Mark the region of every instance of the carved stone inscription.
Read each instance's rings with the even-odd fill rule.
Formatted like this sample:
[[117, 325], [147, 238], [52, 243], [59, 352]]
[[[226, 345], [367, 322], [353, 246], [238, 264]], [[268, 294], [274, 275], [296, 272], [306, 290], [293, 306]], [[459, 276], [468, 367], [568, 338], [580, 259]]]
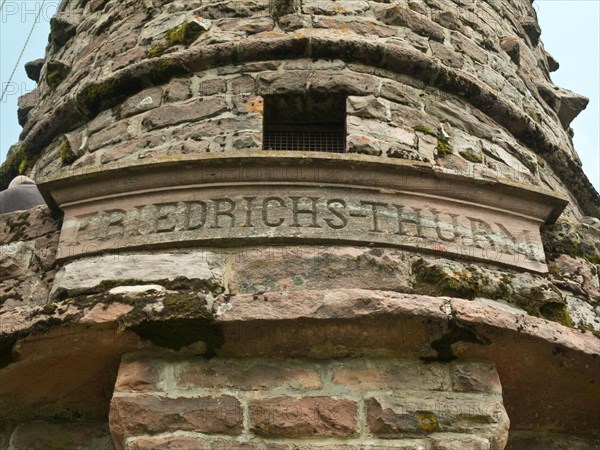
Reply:
[[407, 193], [384, 193], [376, 190], [276, 187], [235, 188], [235, 194], [226, 189], [208, 189], [155, 194], [102, 201], [68, 208], [62, 234], [62, 257], [100, 252], [104, 250], [146, 247], [156, 245], [253, 245], [261, 243], [305, 243], [376, 244], [396, 246], [422, 251], [452, 254], [545, 272], [544, 256], [537, 222], [501, 211], [445, 199]]

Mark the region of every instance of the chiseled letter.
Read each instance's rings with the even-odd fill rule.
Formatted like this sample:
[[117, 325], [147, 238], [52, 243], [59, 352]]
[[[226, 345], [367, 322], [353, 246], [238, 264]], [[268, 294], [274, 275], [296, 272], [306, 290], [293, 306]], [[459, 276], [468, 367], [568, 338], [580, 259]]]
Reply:
[[193, 202], [188, 202], [188, 221], [186, 229], [191, 231], [199, 229], [204, 227], [206, 223], [207, 218], [207, 214], [208, 208], [206, 203], [202, 201], [197, 201]]
[[174, 212], [176, 211], [177, 207], [177, 203], [172, 203], [154, 204], [157, 208], [157, 212], [155, 230], [156, 233], [160, 233], [171, 232], [175, 230], [176, 224]]
[[398, 231], [396, 234], [403, 236], [412, 236], [416, 237], [421, 235], [420, 208], [414, 208], [398, 205], [393, 205], [397, 208], [398, 222]]
[[309, 226], [311, 228], [321, 228], [321, 226], [317, 224], [317, 203], [320, 199], [317, 197], [307, 197], [312, 203], [310, 209], [299, 209], [299, 202], [303, 197], [290, 196], [293, 204], [292, 205], [293, 218], [292, 227], [302, 227], [299, 223], [298, 216], [301, 214], [305, 214], [310, 215], [312, 220]]
[[257, 197], [244, 197], [245, 205], [246, 216], [246, 220], [244, 226], [247, 227], [254, 227], [253, 223], [252, 222], [253, 203], [256, 198]]
[[370, 206], [372, 214], [373, 220], [373, 228], [369, 231], [374, 232], [383, 232], [379, 227], [378, 214], [378, 207], [386, 207], [389, 205], [386, 203], [366, 201], [361, 201], [361, 206]]
[[[228, 198], [218, 198], [212, 200], [215, 206], [214, 217], [214, 225], [210, 228], [217, 229], [223, 228], [219, 224], [219, 217], [224, 216], [229, 217], [230, 221], [229, 227], [232, 228], [235, 226], [235, 217], [233, 213], [236, 206], [235, 202]], [[223, 204], [227, 208], [222, 209]]]
[[[346, 201], [339, 199], [332, 199], [327, 201], [327, 207], [329, 211], [339, 219], [341, 223], [336, 224], [333, 219], [328, 218], [324, 219], [325, 222], [330, 228], [338, 230], [347, 227], [348, 219], [343, 213], [347, 206]], [[337, 209], [335, 205], [339, 205]]]
[[264, 224], [269, 227], [275, 228], [281, 226], [284, 222], [285, 218], [280, 218], [275, 221], [271, 221], [269, 218], [269, 203], [277, 203], [279, 207], [285, 207], [285, 201], [280, 197], [268, 197], [263, 200], [262, 207], [262, 216]]

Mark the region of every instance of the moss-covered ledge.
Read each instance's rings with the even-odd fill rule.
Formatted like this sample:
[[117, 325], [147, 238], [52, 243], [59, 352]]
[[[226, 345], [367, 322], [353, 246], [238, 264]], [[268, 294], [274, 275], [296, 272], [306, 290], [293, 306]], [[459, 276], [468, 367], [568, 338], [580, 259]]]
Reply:
[[172, 77], [220, 66], [261, 60], [306, 58], [319, 59], [340, 59], [346, 62], [358, 62], [368, 65], [383, 68], [414, 77], [432, 86], [461, 97], [506, 128], [523, 143], [546, 157], [566, 186], [570, 187], [572, 193], [585, 213], [600, 218], [600, 196], [583, 172], [578, 162], [551, 140], [535, 121], [511, 102], [501, 97], [489, 87], [465, 72], [440, 65], [437, 60], [407, 46], [387, 43], [383, 38], [377, 41], [345, 37], [330, 37], [321, 33], [302, 30], [292, 34], [272, 33], [266, 38], [249, 38], [236, 42], [193, 47], [156, 58], [148, 59], [120, 70], [105, 79], [84, 84], [71, 96], [64, 99], [54, 110], [54, 114], [37, 122], [30, 130], [24, 130], [22, 137], [23, 143], [39, 152], [59, 134], [72, 130], [105, 109], [115, 106], [126, 97], [153, 85], [165, 83]]

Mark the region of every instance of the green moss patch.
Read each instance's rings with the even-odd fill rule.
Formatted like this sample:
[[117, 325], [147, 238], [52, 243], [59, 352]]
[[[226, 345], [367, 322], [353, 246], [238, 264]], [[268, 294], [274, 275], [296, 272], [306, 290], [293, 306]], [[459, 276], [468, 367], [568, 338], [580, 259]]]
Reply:
[[573, 323], [560, 294], [555, 287], [551, 285], [542, 287], [538, 286], [530, 288], [528, 291], [522, 292], [514, 296], [513, 301], [520, 307], [527, 311], [530, 315], [543, 318], [552, 321], [557, 322], [568, 327], [573, 327]]
[[49, 89], [50, 93], [54, 91], [63, 80], [68, 76], [70, 72], [70, 68], [64, 64], [57, 62], [49, 62], [47, 68], [45, 79]]
[[600, 264], [600, 232], [585, 225], [562, 222], [551, 225], [542, 227], [542, 239], [546, 254], [549, 260], [554, 260], [561, 255], [567, 255], [576, 258], [583, 258], [593, 264]]
[[464, 151], [460, 151], [459, 154], [461, 156], [468, 161], [475, 163], [482, 163], [483, 159], [480, 154], [477, 153], [471, 149], [469, 149]]
[[418, 125], [413, 128], [413, 129], [418, 132], [435, 137], [437, 137], [436, 133], [428, 127], [424, 125]]
[[77, 158], [69, 143], [68, 139], [64, 139], [64, 140], [59, 149], [60, 158], [63, 165], [71, 165]]
[[16, 150], [11, 153], [6, 160], [0, 167], [0, 190], [6, 189], [12, 180], [18, 175], [27, 173], [39, 159], [39, 156], [36, 152], [33, 147], [30, 147], [23, 144]]
[[439, 139], [438, 139], [436, 147], [437, 153], [436, 157], [441, 158], [453, 154], [453, 150], [447, 141]]
[[189, 73], [183, 65], [174, 59], [164, 58], [150, 61], [151, 66], [148, 72], [142, 76], [123, 76], [116, 78], [111, 78], [95, 84], [89, 85], [83, 89], [78, 99], [79, 103], [93, 116], [106, 109], [116, 106], [126, 98], [139, 92], [146, 87], [156, 85], [167, 83], [172, 77], [188, 75]]
[[132, 78], [119, 78], [106, 80], [99, 83], [88, 86], [83, 89], [80, 95], [79, 101], [92, 115], [96, 115], [101, 111], [107, 108], [115, 105], [129, 96], [141, 89], [140, 81]]
[[200, 25], [195, 22], [184, 21], [182, 24], [168, 31], [166, 35], [166, 45], [170, 47], [177, 45], [191, 45], [205, 30]]
[[470, 299], [487, 294], [486, 289], [490, 282], [489, 278], [474, 271], [462, 270], [459, 272], [451, 272], [446, 270], [440, 266], [434, 265], [429, 266], [424, 263], [424, 260], [419, 260], [413, 266], [413, 270], [416, 275], [417, 284], [416, 288], [418, 292], [426, 295], [443, 296], [447, 296]]
[[556, 322], [568, 327], [573, 327], [573, 322], [567, 310], [565, 302], [559, 290], [553, 285], [540, 278], [539, 280], [527, 279], [519, 281], [517, 275], [506, 274], [493, 279], [475, 266], [450, 266], [427, 263], [423, 258], [414, 263], [412, 268], [416, 278], [416, 282], [413, 286], [414, 291], [419, 294], [463, 298], [472, 300], [478, 297], [507, 301], [526, 311], [530, 315]]
[[147, 52], [147, 56], [151, 58], [159, 56], [165, 52], [169, 48], [180, 45], [189, 46], [202, 34], [207, 31], [197, 23], [192, 21], [184, 21], [182, 24], [167, 31], [164, 45], [158, 45], [154, 46]]

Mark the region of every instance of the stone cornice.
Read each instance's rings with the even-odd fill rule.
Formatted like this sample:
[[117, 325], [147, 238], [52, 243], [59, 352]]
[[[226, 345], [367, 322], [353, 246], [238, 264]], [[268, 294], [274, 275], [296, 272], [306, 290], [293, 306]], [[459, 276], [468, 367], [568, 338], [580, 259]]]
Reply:
[[386, 245], [480, 260], [542, 272], [546, 271], [544, 252], [539, 233], [539, 225], [557, 220], [568, 201], [551, 193], [520, 185], [436, 170], [430, 165], [395, 161], [383, 162], [375, 157], [301, 152], [257, 151], [221, 157], [211, 154], [191, 159], [173, 158], [123, 167], [103, 167], [84, 174], [60, 173], [39, 182], [39, 187], [48, 201], [54, 203], [65, 212], [61, 241], [61, 260], [106, 251], [189, 246], [260, 244], [292, 241], [307, 244], [324, 242]]

